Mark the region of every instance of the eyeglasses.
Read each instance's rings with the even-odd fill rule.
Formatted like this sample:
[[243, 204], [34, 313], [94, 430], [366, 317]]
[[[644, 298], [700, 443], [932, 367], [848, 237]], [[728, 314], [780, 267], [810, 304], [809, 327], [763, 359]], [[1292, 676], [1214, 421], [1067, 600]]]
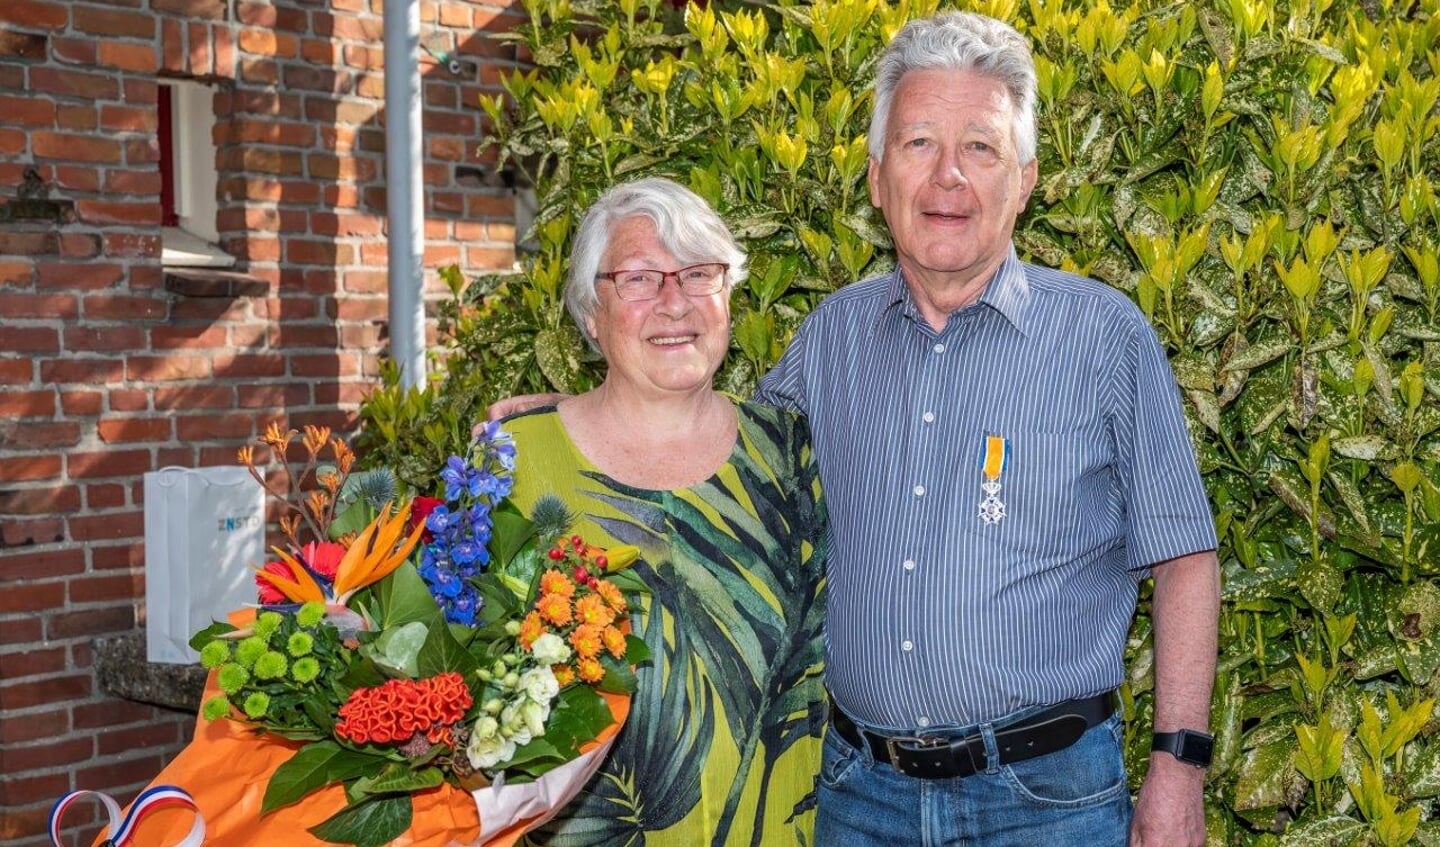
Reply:
[[618, 296], [624, 301], [643, 301], [657, 298], [665, 282], [673, 278], [682, 293], [688, 296], [703, 296], [713, 294], [721, 290], [729, 265], [724, 263], [702, 263], [685, 267], [673, 272], [668, 272], [652, 269], [640, 269], [620, 270], [596, 274], [596, 280], [609, 280], [614, 284]]

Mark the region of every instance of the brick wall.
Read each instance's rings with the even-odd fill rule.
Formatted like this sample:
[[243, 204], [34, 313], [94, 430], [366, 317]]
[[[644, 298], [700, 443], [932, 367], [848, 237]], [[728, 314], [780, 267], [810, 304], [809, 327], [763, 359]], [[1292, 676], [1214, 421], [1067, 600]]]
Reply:
[[[72, 788], [106, 789], [126, 802], [184, 742], [193, 717], [110, 697], [96, 684], [92, 640], [144, 625], [142, 473], [163, 466], [233, 463], [235, 450], [275, 419], [353, 429], [357, 404], [376, 376], [387, 314], [381, 0], [0, 0], [0, 204], [15, 196], [26, 168], [37, 169], [50, 195], [73, 209], [65, 222], [0, 222], [0, 842], [18, 847], [49, 843], [40, 836], [49, 803]], [[474, 167], [482, 126], [477, 100], [514, 56], [484, 35], [514, 20], [506, 0], [424, 0], [422, 36], [427, 47], [462, 58], [460, 74], [423, 58], [427, 266], [458, 262], [468, 272], [510, 266], [514, 239], [510, 196]], [[215, 84], [218, 231], [243, 277], [199, 279], [168, 273], [161, 263], [156, 78], [191, 77]]]

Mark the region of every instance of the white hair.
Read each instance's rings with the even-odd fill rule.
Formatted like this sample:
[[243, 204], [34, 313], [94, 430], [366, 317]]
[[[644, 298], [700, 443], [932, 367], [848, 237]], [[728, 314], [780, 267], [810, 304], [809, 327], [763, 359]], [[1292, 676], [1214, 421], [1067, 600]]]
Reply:
[[874, 93], [874, 107], [868, 135], [869, 154], [877, 161], [882, 161], [889, 116], [894, 94], [905, 74], [913, 70], [951, 70], [973, 72], [998, 80], [1007, 90], [1013, 109], [1012, 133], [1020, 165], [1026, 165], [1036, 158], [1036, 76], [1031, 49], [1025, 38], [1011, 26], [993, 18], [970, 12], [949, 12], [908, 22], [890, 42], [878, 63]]
[[587, 328], [587, 319], [593, 316], [597, 307], [596, 280], [615, 225], [628, 218], [642, 216], [652, 221], [661, 245], [684, 265], [712, 262], [725, 263], [730, 267], [726, 275], [727, 289], [742, 282], [747, 275], [746, 254], [723, 221], [704, 199], [686, 187], [666, 178], [650, 177], [615, 186], [603, 194], [586, 212], [573, 243], [570, 272], [564, 299], [571, 316], [593, 348], [595, 342]]

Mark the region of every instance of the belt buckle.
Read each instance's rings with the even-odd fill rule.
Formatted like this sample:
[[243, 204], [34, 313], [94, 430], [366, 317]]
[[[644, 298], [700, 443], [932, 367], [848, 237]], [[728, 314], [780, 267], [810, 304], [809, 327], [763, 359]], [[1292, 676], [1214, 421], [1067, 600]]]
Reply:
[[[899, 754], [914, 749], [922, 750], [936, 748], [947, 745], [949, 741], [941, 736], [932, 736], [928, 738], [903, 736], [891, 736], [884, 739], [887, 752], [892, 766], [899, 765]], [[900, 743], [910, 745], [910, 748], [901, 748], [896, 745]]]

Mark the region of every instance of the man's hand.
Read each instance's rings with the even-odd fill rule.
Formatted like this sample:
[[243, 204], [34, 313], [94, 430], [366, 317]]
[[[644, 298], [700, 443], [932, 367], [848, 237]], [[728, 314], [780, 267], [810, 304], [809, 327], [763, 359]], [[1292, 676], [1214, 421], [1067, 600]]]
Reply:
[[1168, 753], [1151, 754], [1148, 774], [1141, 788], [1135, 808], [1130, 834], [1130, 847], [1204, 847], [1206, 836], [1203, 794], [1204, 770], [1179, 761]]
[[488, 407], [487, 412], [488, 420], [493, 421], [499, 420], [505, 417], [548, 405], [553, 405], [570, 395], [555, 393], [535, 394], [521, 395], [500, 400]]

